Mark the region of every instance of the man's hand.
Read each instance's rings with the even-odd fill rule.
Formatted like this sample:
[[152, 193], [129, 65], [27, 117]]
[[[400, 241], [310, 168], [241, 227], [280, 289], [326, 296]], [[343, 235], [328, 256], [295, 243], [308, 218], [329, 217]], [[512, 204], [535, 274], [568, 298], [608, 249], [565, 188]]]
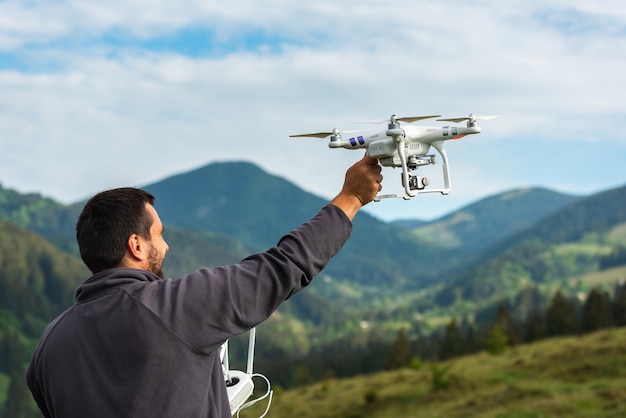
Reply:
[[348, 217], [352, 220], [361, 207], [372, 201], [382, 188], [381, 184], [383, 177], [381, 173], [382, 169], [377, 160], [366, 154], [363, 159], [359, 161], [347, 170], [342, 190], [336, 198], [330, 202], [342, 209]]

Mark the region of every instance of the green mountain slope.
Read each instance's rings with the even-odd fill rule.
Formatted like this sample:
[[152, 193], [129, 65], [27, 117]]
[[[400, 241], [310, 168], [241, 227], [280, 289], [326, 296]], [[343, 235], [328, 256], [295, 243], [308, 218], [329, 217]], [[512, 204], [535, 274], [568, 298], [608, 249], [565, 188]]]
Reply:
[[75, 225], [77, 213], [73, 212], [70, 208], [50, 199], [35, 193], [23, 194], [11, 189], [3, 188], [0, 184], [0, 219], [17, 224], [46, 238], [60, 248], [67, 251], [76, 251], [77, 247], [75, 243]]
[[494, 244], [525, 229], [579, 199], [579, 197], [555, 192], [541, 188], [517, 189], [494, 195], [476, 202], [435, 221], [412, 228], [412, 233], [419, 237], [435, 240], [444, 246], [473, 254], [477, 254]]
[[321, 199], [302, 191], [291, 183], [279, 177], [266, 173], [252, 163], [238, 162], [224, 162], [211, 164], [185, 173], [173, 176], [159, 182], [145, 186], [144, 189], [155, 195], [157, 199], [155, 205], [164, 223], [186, 229], [212, 231], [224, 234], [242, 242], [255, 251], [261, 251], [274, 244], [280, 239], [281, 235], [296, 227], [316, 213], [317, 209], [326, 203]]
[[77, 285], [88, 276], [88, 271], [76, 257], [62, 251], [41, 237], [18, 226], [0, 219], [0, 309], [6, 311], [21, 322], [22, 330], [29, 336], [37, 336], [43, 329], [41, 325], [62, 311], [73, 302], [74, 291]]
[[529, 284], [559, 284], [574, 276], [600, 270], [603, 259], [626, 247], [626, 240], [620, 240], [623, 235], [615, 231], [623, 229], [626, 222], [626, 187], [621, 187], [587, 197], [572, 204], [535, 224], [532, 228], [510, 237], [483, 253], [465, 273], [458, 274], [451, 284], [437, 295], [437, 302], [445, 307], [462, 300], [486, 300], [513, 294]]

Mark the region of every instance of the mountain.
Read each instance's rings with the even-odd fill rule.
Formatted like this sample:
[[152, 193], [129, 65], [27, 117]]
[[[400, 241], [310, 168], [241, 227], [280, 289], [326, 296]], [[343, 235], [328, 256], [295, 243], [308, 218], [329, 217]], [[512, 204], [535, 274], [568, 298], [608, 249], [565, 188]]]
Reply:
[[406, 222], [397, 222], [393, 224], [409, 226], [413, 234], [425, 240], [432, 240], [451, 249], [455, 249], [472, 254], [477, 254], [503, 239], [521, 231], [562, 208], [578, 200], [581, 197], [556, 192], [542, 188], [522, 188], [501, 193], [485, 198], [432, 222], [418, 224], [414, 226]]
[[[357, 214], [351, 239], [323, 272], [323, 280], [316, 281], [313, 290], [322, 300], [358, 302], [369, 304], [403, 292], [411, 292], [435, 284], [439, 285], [455, 276], [454, 269], [466, 269], [466, 264], [484, 250], [580, 198], [538, 188], [509, 191], [484, 199], [435, 221], [410, 229], [383, 222], [363, 212]], [[211, 164], [143, 187], [157, 197], [156, 206], [168, 230], [167, 238], [171, 248], [165, 268], [168, 274], [175, 278], [200, 265], [211, 266], [236, 262], [252, 251], [261, 251], [276, 243], [282, 235], [312, 217], [328, 201], [303, 191], [285, 179], [268, 174], [253, 164], [245, 162], [225, 162]], [[0, 187], [0, 216], [42, 235], [62, 249], [77, 254], [74, 238], [74, 223], [83, 201], [68, 207], [36, 194], [23, 195]]]
[[[229, 236], [243, 243], [252, 251], [262, 251], [276, 244], [282, 235], [311, 218], [328, 201], [303, 191], [287, 180], [268, 174], [253, 164], [245, 162], [226, 162], [211, 164], [192, 171], [177, 175], [143, 187], [156, 196], [155, 205], [164, 224], [188, 230], [212, 231]], [[396, 228], [361, 211], [355, 219], [353, 235], [340, 254], [329, 264], [324, 273], [329, 277], [344, 281], [348, 279], [357, 284], [377, 287], [376, 293], [406, 285], [419, 286], [423, 278], [432, 276], [448, 265], [449, 261], [442, 258], [444, 248], [403, 232], [399, 233]]]
[[513, 294], [529, 284], [567, 285], [566, 281], [586, 273], [600, 270], [607, 259], [618, 259], [617, 264], [626, 264], [625, 250], [626, 246], [626, 237], [623, 232], [626, 228], [626, 186], [580, 199], [540, 221], [530, 228], [511, 236], [488, 249], [470, 265], [465, 267], [465, 272], [457, 274], [450, 285], [437, 294], [436, 301], [445, 307], [463, 300], [487, 300]]
[[[404, 290], [415, 290], [440, 281], [443, 272], [464, 265], [479, 249], [493, 244], [506, 235], [529, 226], [542, 216], [551, 213], [576, 198], [542, 189], [528, 189], [511, 191], [485, 199], [436, 221], [411, 229], [399, 228], [397, 224], [388, 224], [362, 212], [355, 217], [353, 235], [338, 256], [333, 259], [323, 273], [325, 280], [316, 282], [313, 290], [326, 300], [343, 300], [350, 295], [356, 295], [361, 302], [380, 300]], [[250, 252], [264, 250], [278, 241], [280, 236], [313, 216], [327, 201], [302, 190], [285, 179], [268, 174], [255, 165], [245, 162], [224, 162], [211, 164], [143, 187], [156, 196], [156, 207], [168, 229], [167, 238], [170, 242], [170, 251], [165, 268], [167, 274], [175, 278], [200, 265], [210, 266], [235, 262]], [[84, 202], [65, 206], [36, 194], [22, 195], [14, 191], [0, 188], [0, 216], [42, 235], [62, 249], [77, 254], [74, 236], [74, 222]]]
[[[409, 221], [387, 224], [363, 212], [355, 217], [353, 235], [342, 251], [329, 265], [324, 272], [334, 285], [325, 286], [324, 298], [345, 297], [345, 292], [338, 292], [337, 280], [341, 281], [343, 286], [354, 284], [367, 287], [375, 295], [395, 293], [401, 288], [416, 289], [433, 283], [442, 272], [461, 265], [481, 250], [511, 234], [523, 229], [567, 204], [576, 201], [577, 197], [537, 188], [510, 191], [487, 198], [438, 220], [409, 229], [400, 226], [413, 225], [422, 221]], [[143, 187], [157, 197], [156, 206], [164, 223], [188, 230], [214, 231], [239, 240], [253, 251], [261, 251], [275, 244], [283, 234], [307, 220], [317, 212], [327, 201], [306, 192], [284, 179], [268, 174], [253, 164], [245, 162], [223, 162], [208, 165]]]
[[162, 181], [142, 187], [156, 196], [155, 206], [165, 224], [171, 225], [190, 230], [201, 230], [218, 232], [236, 239], [255, 251], [261, 251], [275, 244], [283, 234], [298, 226], [316, 213], [326, 202], [321, 199], [302, 191], [293, 184], [279, 177], [268, 174], [253, 164], [244, 162], [223, 162], [208, 165], [192, 171], [170, 177]]

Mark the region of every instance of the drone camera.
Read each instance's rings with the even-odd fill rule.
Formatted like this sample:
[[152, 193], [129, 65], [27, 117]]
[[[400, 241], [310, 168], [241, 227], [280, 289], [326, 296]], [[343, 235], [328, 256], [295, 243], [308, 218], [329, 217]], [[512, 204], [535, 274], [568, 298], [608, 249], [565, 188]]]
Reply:
[[[429, 182], [428, 178], [419, 176], [411, 176], [410, 174], [409, 179], [409, 189], [412, 190], [422, 190], [427, 186], [428, 186], [430, 182]], [[404, 185], [404, 179], [403, 181], [403, 187]]]

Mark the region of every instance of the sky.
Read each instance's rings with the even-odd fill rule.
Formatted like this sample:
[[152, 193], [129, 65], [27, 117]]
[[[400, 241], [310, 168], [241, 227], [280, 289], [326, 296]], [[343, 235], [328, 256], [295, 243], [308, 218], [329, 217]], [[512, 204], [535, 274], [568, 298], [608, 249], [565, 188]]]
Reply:
[[[216, 1], [113, 0], [105, 2], [74, 0], [42, 1], [0, 0], [0, 184], [23, 193], [36, 192], [64, 203], [74, 203], [107, 188], [145, 185], [216, 162], [246, 160], [323, 198], [331, 199], [340, 191], [346, 169], [363, 156], [363, 150], [329, 149], [327, 139], [288, 137], [293, 134], [365, 127], [358, 122], [387, 119], [391, 116], [441, 115], [447, 117], [498, 115], [502, 117], [481, 122], [482, 133], [445, 143], [450, 163], [452, 190], [449, 195], [423, 194], [410, 200], [388, 199], [368, 205], [365, 210], [382, 220], [411, 219], [433, 220], [483, 198], [517, 188], [543, 187], [567, 194], [587, 195], [626, 184], [626, 3], [620, 0], [430, 1], [408, 0]], [[400, 170], [384, 168], [383, 193], [400, 189]], [[436, 185], [442, 176], [441, 163], [416, 170]], [[432, 118], [419, 124], [443, 126]]]

